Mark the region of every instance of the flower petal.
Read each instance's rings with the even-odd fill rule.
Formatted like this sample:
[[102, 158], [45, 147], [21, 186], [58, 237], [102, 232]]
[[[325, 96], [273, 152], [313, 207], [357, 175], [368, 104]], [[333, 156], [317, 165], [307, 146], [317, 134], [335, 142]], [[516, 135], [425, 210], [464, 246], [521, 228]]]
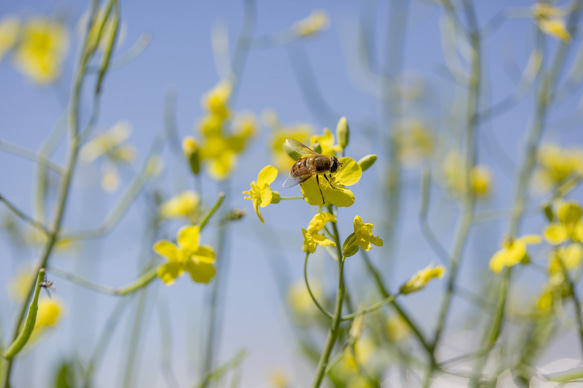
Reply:
[[517, 240], [520, 240], [522, 243], [527, 244], [537, 244], [541, 243], [542, 240], [540, 236], [538, 235], [524, 235]]
[[567, 229], [562, 224], [556, 223], [552, 223], [544, 230], [544, 236], [547, 241], [552, 244], [556, 245], [560, 244], [565, 241], [568, 237]]
[[506, 265], [506, 254], [505, 250], [500, 250], [494, 254], [491, 259], [489, 265], [491, 271], [495, 273], [500, 273], [502, 270]]
[[339, 187], [333, 188], [328, 185], [328, 187], [324, 186], [323, 192], [325, 200], [328, 202], [339, 207], [349, 207], [353, 205], [355, 201], [355, 196], [350, 190], [343, 187]]
[[276, 178], [278, 173], [278, 170], [273, 166], [269, 165], [265, 167], [259, 172], [257, 183], [260, 187], [261, 186], [265, 184], [268, 185], [272, 183]]
[[180, 247], [189, 251], [195, 251], [198, 249], [200, 241], [200, 226], [185, 226], [179, 230], [178, 234], [177, 241]]
[[351, 158], [343, 157], [338, 160], [342, 165], [334, 175], [337, 183], [345, 186], [349, 186], [353, 185], [359, 181], [362, 175], [362, 169], [358, 163]]
[[178, 277], [184, 272], [184, 264], [177, 262], [168, 262], [158, 268], [157, 274], [160, 279], [167, 285], [172, 284], [176, 279]]
[[153, 250], [160, 255], [167, 258], [171, 262], [179, 260], [178, 248], [170, 241], [163, 240], [158, 242], [153, 246]]
[[212, 264], [206, 263], [194, 263], [193, 261], [189, 261], [186, 265], [186, 269], [194, 282], [199, 283], [207, 283], [211, 281], [216, 274], [216, 270]]
[[208, 246], [201, 246], [193, 253], [192, 257], [200, 262], [203, 262], [211, 264], [215, 262], [216, 255], [212, 247]]
[[268, 184], [263, 184], [265, 185], [259, 186], [260, 194], [260, 201], [259, 206], [261, 207], [265, 207], [271, 203], [273, 197], [273, 193], [271, 189]]

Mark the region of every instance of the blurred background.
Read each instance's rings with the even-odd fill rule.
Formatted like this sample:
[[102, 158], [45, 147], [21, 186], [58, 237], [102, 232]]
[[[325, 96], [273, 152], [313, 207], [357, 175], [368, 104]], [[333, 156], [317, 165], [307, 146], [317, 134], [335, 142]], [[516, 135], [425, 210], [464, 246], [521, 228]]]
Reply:
[[[232, 360], [242, 349], [246, 352], [240, 368], [242, 387], [275, 387], [285, 375], [291, 386], [307, 386], [315, 367], [302, 356], [296, 331], [312, 331], [321, 350], [325, 332], [315, 330], [295, 317], [290, 288], [303, 286], [302, 233], [316, 210], [303, 201], [286, 201], [260, 209], [266, 222], [262, 226], [251, 205], [242, 195], [263, 167], [273, 163], [273, 143], [277, 127], [301, 126], [315, 135], [328, 128], [334, 133], [339, 117], [347, 117], [351, 133], [347, 155], [357, 160], [368, 154], [378, 154], [378, 161], [352, 189], [357, 202], [339, 211], [340, 234], [347, 237], [356, 214], [376, 226], [373, 232], [385, 240], [385, 246], [369, 252], [393, 292], [419, 269], [441, 260], [421, 233], [422, 171], [432, 171], [428, 219], [439, 242], [450, 251], [461, 204], [448, 181], [447, 157], [461, 146], [459, 134], [464, 131], [467, 88], [459, 83], [473, 48], [456, 36], [439, 1], [350, 1], [272, 2], [257, 0], [246, 5], [241, 1], [120, 1], [121, 25], [110, 71], [106, 74], [94, 136], [120, 124], [132, 131], [124, 143], [132, 146], [136, 156], [129, 162], [105, 167], [103, 160], [81, 160], [74, 176], [63, 227], [65, 232], [95, 229], [127, 193], [154, 146], [161, 150], [161, 173], [146, 182], [118, 223], [103, 237], [77, 241], [52, 253], [51, 266], [109, 287], [123, 286], [138, 278], [142, 266], [154, 256], [151, 247], [159, 238], [173, 239], [184, 220], [164, 220], [152, 230], [159, 204], [186, 190], [198, 190], [204, 208], [213, 205], [220, 191], [226, 192], [225, 210], [240, 209], [247, 213], [241, 220], [229, 222], [223, 256], [225, 263], [215, 350], [216, 367]], [[195, 284], [185, 275], [169, 287], [156, 280], [143, 291], [124, 297], [100, 294], [49, 272], [63, 311], [58, 323], [18, 359], [13, 369], [13, 386], [50, 386], [59, 367], [92, 359], [105, 331], [114, 335], [95, 370], [94, 386], [173, 386], [192, 386], [201, 379], [200, 366], [206, 337], [201, 332], [206, 321], [210, 285]], [[481, 43], [482, 81], [478, 112], [485, 112], [476, 127], [476, 163], [484, 167], [484, 189], [475, 207], [486, 221], [473, 225], [465, 247], [459, 284], [478, 293], [492, 280], [488, 262], [499, 247], [507, 227], [519, 166], [524, 157], [524, 140], [536, 111], [535, 80], [539, 66], [532, 47], [543, 47], [541, 63], [547, 67], [561, 40], [539, 32], [528, 1], [474, 1], [478, 25], [485, 27]], [[10, 152], [8, 143], [37, 152], [60, 122], [68, 106], [83, 33], [80, 23], [90, 4], [76, 1], [13, 1], [0, 4], [0, 21], [11, 16], [24, 21], [43, 16], [63, 23], [67, 36], [60, 75], [53, 81], [40, 84], [18, 69], [17, 60], [6, 54], [0, 65], [0, 194], [27, 214], [34, 214], [37, 173], [35, 163]], [[229, 75], [229, 57], [240, 60], [231, 102], [232, 111], [253, 113], [257, 128], [227, 181], [217, 181], [204, 168], [199, 179], [194, 179], [176, 141], [188, 136], [200, 137], [198, 126], [205, 113], [200, 98]], [[0, 238], [0, 327], [4, 344], [9, 337], [20, 302], [14, 295], [19, 273], [31, 267], [43, 247], [29, 236], [30, 228], [0, 206], [4, 224]], [[547, 116], [543, 142], [569, 148], [581, 145], [580, 38], [574, 35], [558, 82], [566, 86]], [[405, 308], [427, 334], [433, 330], [445, 285], [444, 278], [403, 299]], [[359, 255], [348, 259], [345, 272], [357, 306], [379, 300]], [[546, 276], [538, 270], [523, 270], [515, 276], [510, 307], [535, 304]], [[454, 305], [445, 341], [454, 349], [461, 349], [471, 324], [472, 303], [460, 298]], [[310, 261], [310, 275], [333, 302], [336, 278], [335, 264], [321, 247]], [[547, 221], [537, 205], [549, 197], [542, 182], [534, 183], [520, 233], [540, 233]], [[558, 337], [539, 360], [541, 365], [563, 357], [580, 358], [580, 351], [568, 333]], [[326, 12], [328, 27], [308, 36], [293, 36], [293, 26], [317, 8]], [[391, 192], [386, 183], [394, 161], [400, 163], [397, 215], [390, 215]], [[218, 215], [202, 233], [202, 243], [217, 247]], [[89, 122], [93, 88], [83, 89], [80, 121]], [[283, 171], [271, 187], [285, 197], [300, 196], [300, 188], [281, 189], [287, 174]], [[49, 172], [47, 212], [52, 215], [58, 176]], [[402, 131], [401, 149], [392, 156], [386, 146], [389, 135]], [[254, 36], [242, 57], [236, 57], [241, 30]], [[50, 158], [64, 167], [67, 151], [64, 139]], [[548, 247], [536, 246], [533, 260], [545, 266]], [[104, 174], [117, 174], [119, 182], [108, 185]], [[382, 79], [389, 79], [392, 89], [388, 98]], [[580, 188], [570, 194], [581, 200]]]

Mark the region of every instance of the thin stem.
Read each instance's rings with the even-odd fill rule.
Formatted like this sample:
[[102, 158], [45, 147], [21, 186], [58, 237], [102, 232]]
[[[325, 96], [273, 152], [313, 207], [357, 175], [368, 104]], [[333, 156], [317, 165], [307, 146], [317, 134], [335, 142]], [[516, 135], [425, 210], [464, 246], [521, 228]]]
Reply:
[[217, 200], [213, 207], [210, 209], [202, 220], [200, 224], [200, 230], [202, 231], [207, 224], [210, 219], [221, 205], [223, 202], [225, 197], [225, 193], [221, 192], [219, 195]]
[[48, 158], [41, 154], [38, 154], [33, 151], [27, 149], [10, 143], [2, 140], [0, 140], [0, 148], [10, 153], [33, 161], [37, 163], [42, 166], [47, 168], [58, 174], [63, 175], [65, 171], [62, 167], [48, 159]]
[[50, 235], [50, 232], [46, 226], [42, 223], [38, 221], [27, 215], [10, 202], [3, 196], [0, 193], [0, 202], [2, 202], [17, 216], [34, 227], [40, 230], [46, 234], [46, 235]]

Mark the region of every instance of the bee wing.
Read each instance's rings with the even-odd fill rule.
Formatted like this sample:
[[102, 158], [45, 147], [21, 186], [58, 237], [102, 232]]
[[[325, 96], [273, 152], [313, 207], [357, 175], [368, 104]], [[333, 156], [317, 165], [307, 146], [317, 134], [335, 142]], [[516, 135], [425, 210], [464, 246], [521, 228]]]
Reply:
[[293, 151], [301, 155], [302, 156], [306, 156], [315, 154], [315, 152], [305, 145], [298, 141], [293, 139], [286, 139], [284, 145]]
[[305, 180], [307, 179], [307, 178], [300, 176], [289, 176], [283, 184], [284, 189], [285, 188], [289, 188], [297, 185], [301, 183]]

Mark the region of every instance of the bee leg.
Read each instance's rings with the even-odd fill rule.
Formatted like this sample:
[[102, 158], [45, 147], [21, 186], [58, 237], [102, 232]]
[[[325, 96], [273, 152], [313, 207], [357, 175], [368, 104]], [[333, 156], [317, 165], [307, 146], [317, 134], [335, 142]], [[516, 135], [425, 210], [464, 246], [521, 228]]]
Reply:
[[332, 184], [327, 175], [325, 174], [323, 175], [333, 189], [337, 189], [338, 188], [333, 185]]
[[319, 188], [323, 203], [324, 204], [325, 204], [325, 200], [322, 192], [319, 180], [319, 176], [317, 175], [316, 174], [316, 179], [318, 187]]

